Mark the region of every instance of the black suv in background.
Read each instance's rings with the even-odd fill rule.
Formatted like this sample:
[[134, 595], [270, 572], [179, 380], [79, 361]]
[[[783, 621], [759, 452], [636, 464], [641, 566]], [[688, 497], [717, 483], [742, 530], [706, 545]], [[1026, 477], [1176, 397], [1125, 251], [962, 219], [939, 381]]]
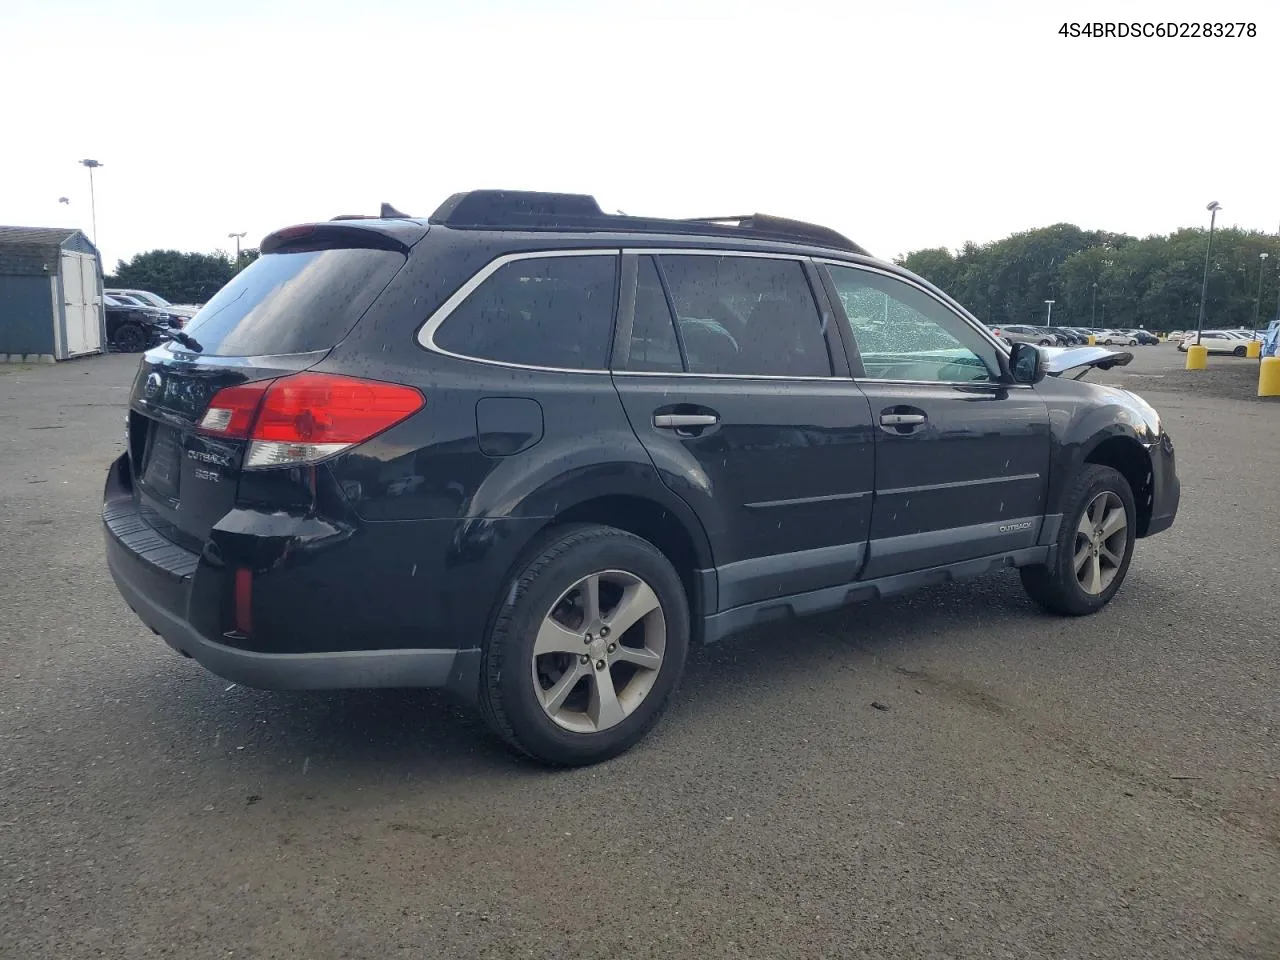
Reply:
[[107, 338], [112, 349], [121, 352], [140, 352], [166, 341], [179, 326], [178, 318], [152, 307], [121, 300], [108, 294], [104, 294], [103, 301]]
[[1071, 616], [1098, 611], [1121, 587], [1136, 540], [1171, 526], [1179, 499], [1173, 448], [1156, 412], [1136, 395], [1058, 375], [1129, 360], [1115, 349], [1008, 347], [941, 291], [826, 228], [760, 215], [709, 222], [606, 216], [589, 196], [480, 191], [452, 196], [431, 218], [348, 218], [284, 229], [264, 239], [261, 257], [200, 310], [180, 338], [145, 355], [130, 395], [128, 449], [109, 469], [103, 509], [109, 567], [128, 605], [175, 649], [231, 680], [270, 689], [441, 685], [475, 702], [510, 745], [551, 763], [588, 764], [622, 752], [651, 728], [678, 682], [691, 641], [713, 641], [754, 624], [1014, 566], [1029, 594], [1050, 610]]

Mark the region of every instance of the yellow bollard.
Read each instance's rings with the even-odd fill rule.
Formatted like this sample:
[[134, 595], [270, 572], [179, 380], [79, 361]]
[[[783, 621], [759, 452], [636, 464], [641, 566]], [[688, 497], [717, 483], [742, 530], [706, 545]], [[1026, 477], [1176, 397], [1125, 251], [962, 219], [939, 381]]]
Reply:
[[1088, 346], [1095, 346], [1097, 342], [1097, 337], [1093, 334], [1089, 334], [1087, 340]]
[[1262, 397], [1280, 396], [1280, 356], [1261, 358], [1259, 372], [1258, 389], [1257, 396]]
[[1254, 339], [1249, 341], [1246, 347], [1246, 358], [1256, 359], [1260, 357], [1261, 353], [1262, 342], [1258, 340]]
[[1200, 344], [1198, 345], [1194, 344], [1188, 348], [1185, 369], [1190, 370], [1204, 370], [1207, 366], [1208, 348]]

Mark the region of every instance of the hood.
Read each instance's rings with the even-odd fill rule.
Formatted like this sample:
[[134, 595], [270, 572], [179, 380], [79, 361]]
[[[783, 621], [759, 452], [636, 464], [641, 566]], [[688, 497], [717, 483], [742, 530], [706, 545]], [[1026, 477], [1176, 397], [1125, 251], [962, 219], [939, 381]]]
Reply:
[[1125, 366], [1133, 360], [1133, 353], [1102, 346], [1077, 346], [1075, 347], [1039, 347], [1044, 359], [1045, 372], [1051, 376], [1060, 376], [1064, 373], [1081, 367], [1080, 373], [1071, 379], [1081, 379], [1091, 368], [1106, 370], [1116, 366]]

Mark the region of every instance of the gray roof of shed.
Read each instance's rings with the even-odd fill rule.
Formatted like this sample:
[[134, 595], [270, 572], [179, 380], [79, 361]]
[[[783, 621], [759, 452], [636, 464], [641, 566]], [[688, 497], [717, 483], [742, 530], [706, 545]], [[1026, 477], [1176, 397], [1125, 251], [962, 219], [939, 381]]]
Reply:
[[25, 227], [18, 226], [0, 226], [0, 274], [15, 275], [46, 275], [60, 268], [59, 255], [62, 250], [96, 253], [96, 249], [82, 231], [72, 228]]
[[0, 245], [41, 246], [60, 246], [67, 239], [79, 231], [75, 229], [10, 226], [0, 226]]

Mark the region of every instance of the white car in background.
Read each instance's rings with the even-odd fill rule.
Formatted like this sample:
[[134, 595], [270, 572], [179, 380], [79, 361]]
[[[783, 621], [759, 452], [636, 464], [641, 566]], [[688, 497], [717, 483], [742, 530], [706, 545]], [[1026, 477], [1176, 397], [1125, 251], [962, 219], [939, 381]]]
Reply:
[[1105, 345], [1114, 345], [1137, 346], [1139, 341], [1135, 336], [1116, 330], [1106, 330], [1099, 334], [1094, 335], [1097, 343]]
[[[1205, 330], [1200, 333], [1200, 342], [1210, 354], [1225, 354], [1243, 357], [1247, 355], [1247, 343], [1253, 337], [1233, 331], [1215, 330]], [[1185, 353], [1188, 348], [1196, 343], [1196, 333], [1192, 330], [1178, 345], [1178, 350]]]

